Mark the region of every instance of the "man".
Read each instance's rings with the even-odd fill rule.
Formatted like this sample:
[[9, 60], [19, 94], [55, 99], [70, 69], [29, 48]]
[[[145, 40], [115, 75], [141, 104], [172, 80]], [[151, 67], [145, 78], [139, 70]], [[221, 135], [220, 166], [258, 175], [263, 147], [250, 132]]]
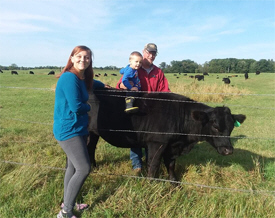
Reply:
[[[153, 64], [158, 52], [157, 46], [153, 43], [150, 43], [146, 44], [143, 50], [143, 56], [142, 67], [138, 69], [138, 76], [140, 81], [141, 87], [141, 91], [154, 92], [170, 92], [168, 82], [162, 70]], [[140, 148], [131, 148], [130, 153], [130, 160], [131, 158], [133, 169], [137, 172], [135, 173], [139, 173], [141, 172], [142, 162], [142, 149]], [[116, 88], [119, 89], [128, 89], [123, 85], [122, 81], [121, 83], [122, 79], [121, 77], [119, 81], [117, 84]]]

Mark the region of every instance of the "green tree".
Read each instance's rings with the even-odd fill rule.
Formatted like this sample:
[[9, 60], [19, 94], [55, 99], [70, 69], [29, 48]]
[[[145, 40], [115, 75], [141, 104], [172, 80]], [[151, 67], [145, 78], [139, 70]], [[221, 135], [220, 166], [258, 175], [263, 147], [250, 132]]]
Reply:
[[18, 69], [18, 66], [17, 65], [13, 63], [14, 64], [12, 64], [9, 66], [9, 70], [14, 70]]
[[248, 72], [249, 68], [248, 69], [248, 65], [245, 60], [239, 60], [236, 66], [236, 73], [243, 73]]
[[198, 64], [193, 61], [192, 61], [188, 59], [187, 60], [183, 60], [182, 63], [182, 72], [180, 73], [195, 73], [195, 70], [198, 68]]
[[165, 62], [161, 62], [159, 66], [160, 69], [164, 70], [167, 66]]

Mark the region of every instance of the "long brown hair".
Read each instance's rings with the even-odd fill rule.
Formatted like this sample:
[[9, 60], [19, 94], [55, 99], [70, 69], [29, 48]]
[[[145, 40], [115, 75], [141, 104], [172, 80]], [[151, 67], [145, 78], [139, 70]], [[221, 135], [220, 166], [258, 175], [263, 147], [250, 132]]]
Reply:
[[93, 54], [91, 50], [88, 47], [84, 46], [80, 45], [82, 46], [76, 46], [71, 53], [71, 54], [68, 60], [67, 65], [63, 68], [62, 72], [58, 75], [57, 76], [58, 79], [64, 72], [68, 71], [74, 73], [80, 80], [79, 75], [76, 70], [73, 66], [73, 64], [71, 60], [71, 57], [78, 53], [82, 51], [87, 51], [89, 52], [91, 61], [90, 64], [86, 70], [85, 69], [84, 75], [85, 79], [84, 80], [88, 91], [90, 91], [92, 88], [93, 84], [93, 80], [94, 74], [92, 66], [92, 58]]

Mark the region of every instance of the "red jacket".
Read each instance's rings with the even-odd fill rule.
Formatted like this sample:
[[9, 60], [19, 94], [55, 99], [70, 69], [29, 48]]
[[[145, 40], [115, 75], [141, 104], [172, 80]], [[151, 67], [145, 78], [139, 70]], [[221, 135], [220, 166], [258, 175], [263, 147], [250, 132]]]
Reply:
[[[140, 67], [142, 68], [138, 69], [138, 76], [140, 80], [141, 86], [141, 91], [156, 92], [170, 92], [168, 82], [161, 69], [153, 65], [151, 70], [149, 74], [147, 72], [144, 68]], [[118, 89], [122, 79], [122, 76], [116, 86], [117, 90]]]

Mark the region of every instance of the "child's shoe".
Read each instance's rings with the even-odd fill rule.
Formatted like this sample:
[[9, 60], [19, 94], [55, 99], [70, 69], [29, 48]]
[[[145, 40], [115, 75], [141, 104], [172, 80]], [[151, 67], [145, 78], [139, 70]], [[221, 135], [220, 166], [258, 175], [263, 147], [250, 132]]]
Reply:
[[126, 107], [125, 112], [128, 113], [136, 113], [139, 109], [138, 107], [134, 107], [133, 105], [134, 101], [134, 97], [126, 97], [125, 99]]

